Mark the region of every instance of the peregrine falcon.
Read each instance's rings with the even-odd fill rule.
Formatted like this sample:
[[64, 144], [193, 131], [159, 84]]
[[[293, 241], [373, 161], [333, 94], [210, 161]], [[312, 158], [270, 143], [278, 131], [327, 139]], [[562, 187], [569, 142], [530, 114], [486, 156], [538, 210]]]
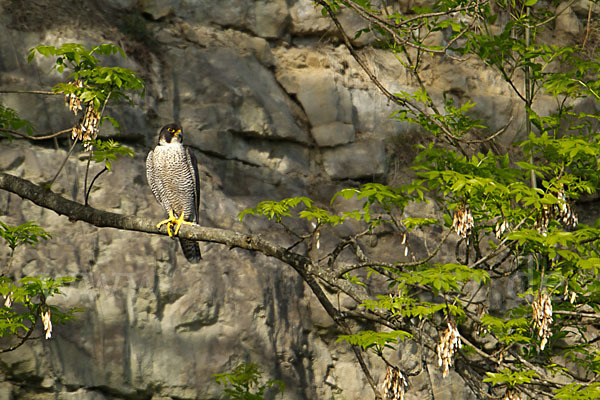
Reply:
[[[198, 211], [200, 190], [198, 172], [195, 158], [190, 150], [183, 146], [183, 135], [182, 128], [176, 124], [168, 124], [161, 129], [157, 146], [149, 152], [146, 161], [146, 171], [148, 183], [157, 200], [169, 214], [169, 218], [156, 224], [158, 228], [166, 223], [169, 236], [173, 236], [171, 229], [175, 225], [174, 234], [177, 235], [182, 224], [194, 225], [198, 223]], [[191, 262], [197, 262], [202, 258], [197, 241], [179, 238], [185, 258]]]

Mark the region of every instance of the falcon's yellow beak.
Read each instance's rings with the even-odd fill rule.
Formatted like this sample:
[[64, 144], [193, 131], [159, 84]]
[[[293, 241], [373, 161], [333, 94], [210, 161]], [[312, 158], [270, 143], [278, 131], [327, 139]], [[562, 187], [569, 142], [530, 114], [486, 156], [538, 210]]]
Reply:
[[174, 133], [174, 136], [177, 136], [181, 134], [181, 129], [177, 129]]

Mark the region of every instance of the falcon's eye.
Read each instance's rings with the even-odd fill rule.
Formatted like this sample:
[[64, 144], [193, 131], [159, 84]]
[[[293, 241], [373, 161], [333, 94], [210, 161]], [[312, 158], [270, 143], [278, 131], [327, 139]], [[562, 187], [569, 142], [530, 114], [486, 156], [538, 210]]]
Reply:
[[168, 131], [171, 133], [175, 132], [174, 131], [174, 129], [172, 128], [168, 128]]

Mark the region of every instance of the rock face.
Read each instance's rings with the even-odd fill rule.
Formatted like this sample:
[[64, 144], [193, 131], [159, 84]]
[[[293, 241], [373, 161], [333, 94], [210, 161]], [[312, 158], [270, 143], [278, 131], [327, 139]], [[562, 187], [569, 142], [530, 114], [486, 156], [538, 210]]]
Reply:
[[[103, 175], [89, 197], [91, 205], [110, 211], [160, 219], [164, 216], [146, 184], [144, 160], [161, 126], [175, 120], [183, 123], [186, 143], [193, 148], [201, 165], [201, 224], [258, 233], [277, 238], [281, 233], [270, 223], [250, 217], [239, 223], [237, 213], [261, 201], [307, 194], [325, 203], [336, 189], [363, 181], [396, 181], [411, 161], [412, 145], [425, 140], [414, 127], [388, 118], [394, 110], [364, 75], [342, 45], [328, 39], [334, 28], [308, 0], [227, 0], [216, 3], [204, 0], [141, 0], [79, 1], [76, 6], [56, 0], [24, 7], [18, 0], [0, 0], [0, 87], [4, 89], [46, 89], [65, 78], [50, 70], [52, 60], [37, 58], [29, 65], [26, 60], [29, 49], [35, 45], [80, 42], [88, 45], [109, 42], [122, 45], [131, 57], [119, 63], [135, 70], [147, 81], [146, 97], [135, 99], [136, 107], [113, 107], [107, 111], [121, 123], [120, 133], [103, 125], [101, 134], [118, 139], [135, 150], [135, 157], [118, 159], [110, 173]], [[267, 378], [286, 382], [285, 399], [372, 398], [372, 393], [347, 345], [337, 343], [334, 325], [296, 273], [284, 265], [261, 255], [201, 242], [204, 261], [195, 267], [187, 264], [176, 241], [157, 236], [97, 228], [59, 216], [5, 192], [0, 192], [0, 220], [15, 225], [34, 219], [54, 236], [34, 248], [19, 248], [12, 261], [11, 275], [18, 279], [23, 275], [79, 276], [80, 280], [55, 299], [57, 305], [84, 308], [77, 321], [55, 328], [52, 340], [31, 342], [15, 351], [0, 355], [0, 399], [217, 399], [220, 388], [210, 375], [227, 371], [242, 361], [260, 363]], [[522, 119], [503, 82], [488, 82], [485, 69], [472, 81], [473, 66], [462, 76], [455, 65], [442, 63], [429, 70], [427, 80], [438, 83], [435, 90], [466, 93], [483, 105], [474, 111], [495, 131], [514, 115], [516, 127]], [[51, 179], [69, 150], [67, 141], [33, 143], [0, 139], [0, 170], [40, 183]], [[58, 97], [0, 93], [0, 102], [34, 123], [41, 134], [71, 127], [75, 120]], [[81, 202], [87, 157], [84, 153], [71, 156], [52, 189]], [[392, 90], [414, 90], [414, 85], [387, 53], [365, 47], [364, 53]], [[467, 399], [474, 398], [457, 375], [444, 379], [434, 372], [435, 399]], [[425, 376], [412, 377], [408, 400], [424, 398]], [[576, 13], [571, 10], [557, 21], [563, 31], [577, 34]], [[416, 351], [408, 346], [398, 354], [408, 369], [417, 364]], [[385, 372], [375, 360], [369, 360], [380, 382]], [[361, 21], [342, 13], [343, 21], [358, 29]], [[4, 266], [10, 254], [2, 247], [0, 261]], [[91, 175], [102, 168], [93, 164]]]

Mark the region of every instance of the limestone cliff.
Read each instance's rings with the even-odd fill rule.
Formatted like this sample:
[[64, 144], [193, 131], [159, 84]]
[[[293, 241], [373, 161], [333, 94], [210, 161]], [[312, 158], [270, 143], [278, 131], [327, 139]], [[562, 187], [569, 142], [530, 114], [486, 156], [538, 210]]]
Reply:
[[[58, 45], [67, 42], [120, 44], [130, 56], [124, 65], [137, 71], [147, 82], [146, 96], [135, 100], [136, 106], [108, 110], [122, 124], [120, 133], [104, 125], [101, 135], [112, 137], [136, 150], [134, 159], [122, 158], [100, 180], [89, 198], [92, 205], [106, 210], [161, 219], [164, 215], [146, 183], [144, 160], [161, 126], [177, 119], [184, 126], [186, 144], [192, 147], [201, 165], [201, 224], [275, 236], [281, 233], [270, 223], [250, 217], [240, 224], [236, 214], [262, 200], [307, 195], [324, 202], [339, 188], [358, 182], [376, 181], [391, 182], [403, 181], [414, 150], [411, 145], [427, 139], [414, 127], [387, 118], [395, 109], [381, 96], [338, 40], [330, 22], [308, 0], [181, 0], [39, 1], [0, 0], [0, 87], [4, 89], [48, 89], [62, 78], [50, 69], [50, 60], [25, 61], [30, 48], [40, 44]], [[78, 321], [56, 328], [52, 339], [35, 341], [13, 352], [0, 355], [0, 399], [182, 399], [215, 398], [220, 390], [210, 375], [228, 370], [243, 360], [263, 365], [266, 377], [286, 381], [285, 399], [365, 399], [373, 396], [348, 346], [336, 341], [334, 324], [291, 268], [263, 256], [214, 244], [201, 243], [204, 261], [195, 267], [187, 264], [176, 242], [167, 238], [94, 227], [62, 217], [0, 191], [0, 218], [13, 225], [34, 219], [55, 237], [35, 247], [17, 251], [11, 272], [16, 276], [43, 274], [82, 278], [57, 299], [63, 305], [84, 307]], [[478, 103], [475, 112], [494, 131], [513, 116], [512, 136], [524, 119], [504, 83], [492, 81], [480, 65], [443, 60], [429, 67], [427, 78], [439, 90], [462, 94]], [[70, 147], [66, 140], [36, 143], [0, 140], [0, 170], [38, 182], [51, 179]], [[34, 123], [40, 133], [60, 130], [73, 125], [73, 118], [58, 97], [0, 93], [0, 101]], [[383, 81], [395, 90], [410, 88], [413, 83], [398, 67], [393, 56], [367, 46], [361, 49]], [[81, 202], [86, 154], [72, 155], [53, 189]], [[445, 379], [434, 372], [435, 399], [468, 399], [472, 396], [457, 374]], [[557, 28], [575, 36], [581, 28], [574, 8]], [[415, 377], [407, 399], [421, 399], [425, 377]], [[409, 346], [400, 357], [408, 367], [416, 361]], [[359, 20], [343, 13], [343, 22], [360, 28]], [[2, 247], [0, 260], [7, 260], [8, 252]]]

